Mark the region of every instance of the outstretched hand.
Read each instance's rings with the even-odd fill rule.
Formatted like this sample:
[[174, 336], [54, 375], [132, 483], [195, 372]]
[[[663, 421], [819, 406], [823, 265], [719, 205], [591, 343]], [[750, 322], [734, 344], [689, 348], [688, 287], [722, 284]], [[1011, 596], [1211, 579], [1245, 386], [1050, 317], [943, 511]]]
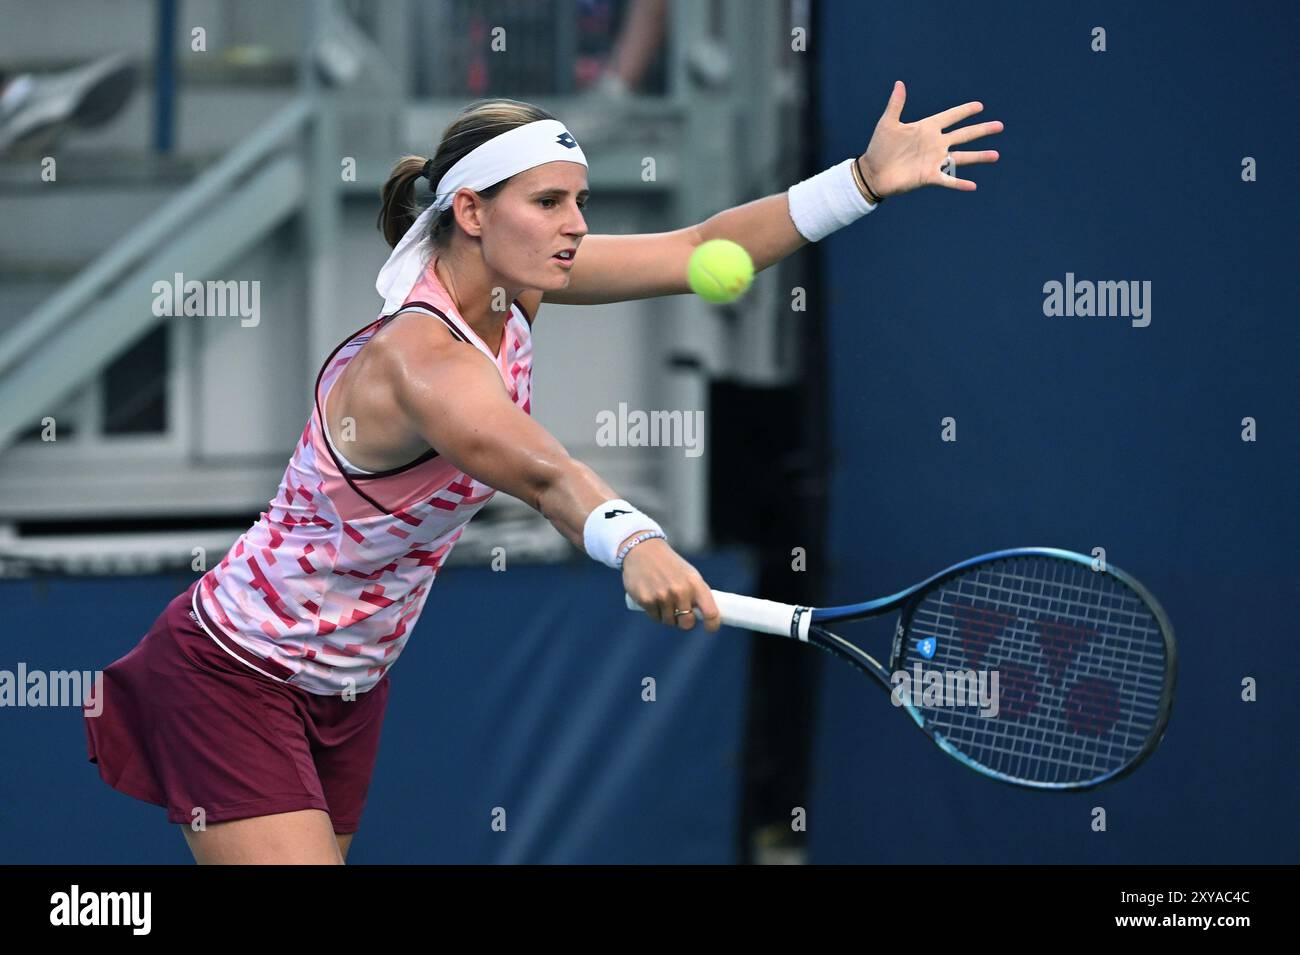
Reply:
[[996, 162], [1000, 156], [996, 150], [972, 151], [951, 151], [952, 146], [966, 143], [1003, 130], [1002, 121], [989, 121], [944, 133], [943, 130], [982, 111], [984, 105], [974, 101], [910, 123], [901, 122], [901, 114], [906, 98], [906, 88], [897, 80], [885, 110], [861, 159], [862, 169], [868, 185], [878, 196], [885, 197], [905, 193], [927, 185], [935, 185], [966, 191], [976, 190], [976, 183], [942, 172], [950, 155], [953, 166]]

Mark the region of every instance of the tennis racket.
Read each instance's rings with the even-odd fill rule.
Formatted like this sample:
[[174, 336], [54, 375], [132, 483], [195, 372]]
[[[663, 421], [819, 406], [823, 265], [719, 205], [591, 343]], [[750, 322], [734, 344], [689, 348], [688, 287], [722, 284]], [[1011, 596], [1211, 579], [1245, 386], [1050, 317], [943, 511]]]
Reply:
[[[862, 603], [822, 608], [801, 607], [713, 590], [724, 624], [787, 637], [821, 648], [872, 676], [944, 752], [982, 775], [1018, 786], [1061, 791], [1085, 790], [1123, 777], [1144, 761], [1160, 743], [1170, 715], [1176, 679], [1177, 651], [1171, 624], [1157, 601], [1138, 581], [1107, 563], [1094, 570], [1094, 558], [1058, 549], [1020, 547], [968, 559], [898, 593]], [[827, 628], [884, 614], [900, 609], [887, 665]], [[629, 609], [642, 609], [627, 595]]]

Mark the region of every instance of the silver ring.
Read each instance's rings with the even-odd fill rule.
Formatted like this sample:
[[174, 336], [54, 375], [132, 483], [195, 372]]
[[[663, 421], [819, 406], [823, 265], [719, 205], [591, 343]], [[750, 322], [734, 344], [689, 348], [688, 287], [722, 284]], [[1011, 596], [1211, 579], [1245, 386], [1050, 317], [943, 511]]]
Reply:
[[674, 616], [687, 615], [691, 613], [691, 610], [678, 610], [674, 609]]

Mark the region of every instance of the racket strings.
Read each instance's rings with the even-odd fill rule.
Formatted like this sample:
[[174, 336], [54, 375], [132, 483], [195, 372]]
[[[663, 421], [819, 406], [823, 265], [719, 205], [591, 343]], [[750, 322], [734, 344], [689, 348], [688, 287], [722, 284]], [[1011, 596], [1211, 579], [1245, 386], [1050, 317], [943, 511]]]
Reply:
[[957, 674], [984, 673], [986, 692], [991, 693], [993, 672], [998, 678], [996, 715], [989, 707], [952, 705], [951, 698], [927, 699], [923, 685], [912, 690], [912, 702], [930, 728], [954, 751], [989, 771], [1007, 778], [1043, 784], [1074, 785], [1117, 772], [1140, 755], [1160, 722], [1168, 661], [1164, 635], [1153, 612], [1133, 590], [1111, 575], [1077, 563], [1044, 557], [1016, 558], [982, 565], [946, 582], [923, 598], [911, 615], [898, 664], [909, 673], [937, 671], [945, 687], [958, 681]]

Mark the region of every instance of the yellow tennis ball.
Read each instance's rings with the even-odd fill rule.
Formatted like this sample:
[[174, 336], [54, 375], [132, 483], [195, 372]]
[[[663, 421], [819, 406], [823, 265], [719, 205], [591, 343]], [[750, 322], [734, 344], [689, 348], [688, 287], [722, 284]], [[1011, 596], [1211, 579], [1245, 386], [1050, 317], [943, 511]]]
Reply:
[[754, 271], [752, 259], [744, 248], [735, 242], [723, 239], [715, 239], [704, 242], [697, 247], [689, 259], [688, 268], [688, 281], [691, 288], [697, 295], [712, 303], [725, 303], [734, 301], [746, 291], [752, 282]]

